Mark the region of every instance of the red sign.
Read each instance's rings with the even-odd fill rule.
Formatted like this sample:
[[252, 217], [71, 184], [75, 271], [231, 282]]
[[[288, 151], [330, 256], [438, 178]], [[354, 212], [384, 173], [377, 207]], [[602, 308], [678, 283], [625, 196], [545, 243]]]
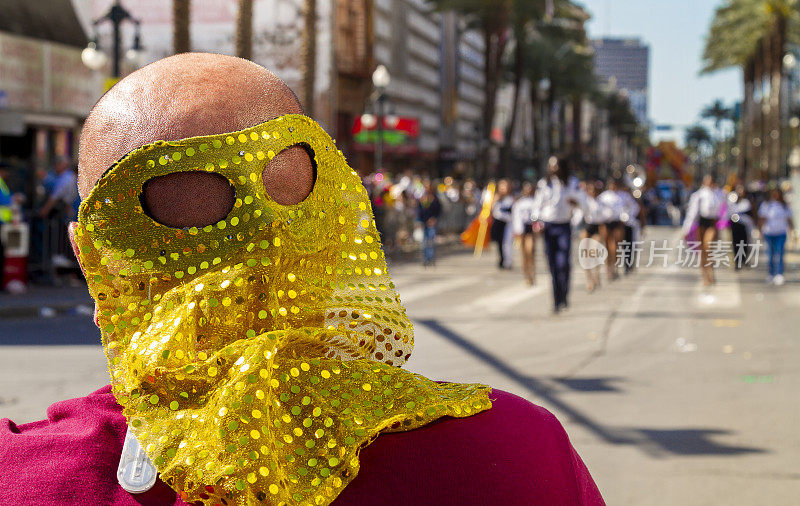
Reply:
[[[417, 142], [419, 135], [419, 122], [417, 118], [392, 116], [382, 116], [382, 129], [383, 149], [388, 153], [408, 154], [417, 152]], [[375, 115], [366, 114], [356, 118], [352, 131], [355, 148], [362, 151], [374, 151], [378, 140], [378, 119]]]

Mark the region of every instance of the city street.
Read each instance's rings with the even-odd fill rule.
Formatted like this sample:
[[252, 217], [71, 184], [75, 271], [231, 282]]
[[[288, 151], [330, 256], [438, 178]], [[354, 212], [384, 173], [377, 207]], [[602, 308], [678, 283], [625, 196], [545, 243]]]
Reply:
[[[550, 279], [538, 244], [537, 285], [526, 287], [519, 271], [497, 271], [493, 249], [477, 259], [468, 252], [446, 255], [431, 269], [403, 262], [389, 268], [416, 328], [416, 348], [407, 368], [436, 379], [485, 383], [518, 394], [556, 413], [591, 471], [608, 504], [758, 504], [795, 505], [800, 491], [800, 408], [797, 402], [800, 385], [800, 283], [797, 278], [797, 255], [789, 256], [787, 285], [779, 287], [765, 285], [763, 266], [739, 273], [725, 268], [718, 273], [718, 285], [704, 293], [695, 269], [676, 267], [642, 267], [638, 272], [588, 295], [583, 287], [583, 275], [575, 265], [570, 310], [552, 317]], [[51, 318], [0, 318], [0, 375], [0, 415], [21, 422], [43, 418], [49, 402], [85, 394], [109, 382], [98, 335], [84, 309], [72, 310], [66, 306]], [[646, 240], [676, 239], [676, 229], [650, 228]]]

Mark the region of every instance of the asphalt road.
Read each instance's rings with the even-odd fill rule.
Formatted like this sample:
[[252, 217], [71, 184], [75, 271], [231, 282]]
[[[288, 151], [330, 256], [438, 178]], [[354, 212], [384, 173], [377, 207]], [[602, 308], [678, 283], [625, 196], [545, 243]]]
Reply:
[[[537, 266], [539, 284], [527, 288], [518, 271], [497, 271], [492, 250], [478, 260], [467, 254], [446, 256], [429, 270], [413, 264], [398, 264], [389, 268], [416, 327], [416, 349], [407, 367], [436, 379], [485, 383], [518, 394], [552, 411], [560, 419], [610, 505], [758, 504], [781, 505], [799, 504], [800, 486], [800, 287], [797, 263], [788, 264], [788, 283], [783, 288], [765, 285], [763, 266], [740, 273], [720, 269], [716, 286], [706, 291], [700, 287], [698, 271], [674, 266], [645, 268], [592, 294], [585, 293], [581, 270], [575, 267], [570, 311], [552, 317], [549, 278], [541, 257]], [[0, 319], [0, 415], [21, 422], [44, 418], [46, 406], [56, 400], [85, 394], [108, 382], [98, 333], [87, 317], [66, 312], [49, 319]], [[653, 228], [646, 239], [675, 239], [675, 230]]]

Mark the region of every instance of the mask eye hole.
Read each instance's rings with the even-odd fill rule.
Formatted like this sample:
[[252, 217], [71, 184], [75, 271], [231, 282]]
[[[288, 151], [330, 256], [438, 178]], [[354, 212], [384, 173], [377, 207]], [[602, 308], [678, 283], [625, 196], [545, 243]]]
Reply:
[[140, 199], [144, 212], [155, 221], [166, 226], [176, 228], [203, 227], [214, 224], [224, 219], [231, 211], [235, 203], [235, 189], [227, 178], [219, 174], [197, 171], [185, 171], [172, 173], [150, 179], [144, 183]]
[[262, 172], [262, 179], [267, 194], [277, 203], [283, 205], [291, 205], [298, 204], [307, 198], [315, 185], [317, 174], [317, 168], [314, 151], [307, 143], [301, 143], [289, 147], [281, 151], [266, 164]]

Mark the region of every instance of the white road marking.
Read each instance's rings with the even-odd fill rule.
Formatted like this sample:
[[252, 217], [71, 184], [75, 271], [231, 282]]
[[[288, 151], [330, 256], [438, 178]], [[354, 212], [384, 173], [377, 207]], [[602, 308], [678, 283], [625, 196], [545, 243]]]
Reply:
[[478, 311], [493, 315], [501, 314], [506, 312], [522, 302], [532, 300], [533, 298], [546, 292], [550, 284], [548, 279], [546, 284], [543, 280], [533, 287], [526, 286], [506, 287], [457, 308], [457, 312], [462, 313], [469, 313]]
[[739, 282], [730, 272], [726, 272], [724, 267], [720, 269], [715, 269], [715, 274], [717, 278], [717, 283], [709, 287], [703, 286], [702, 282], [698, 281], [694, 288], [694, 305], [699, 308], [732, 309], [740, 307], [742, 303], [741, 291]]
[[483, 276], [468, 276], [466, 277], [456, 277], [428, 282], [421, 281], [419, 278], [410, 281], [410, 286], [404, 287], [394, 283], [400, 296], [401, 301], [404, 305], [442, 293], [459, 289], [482, 281]]

